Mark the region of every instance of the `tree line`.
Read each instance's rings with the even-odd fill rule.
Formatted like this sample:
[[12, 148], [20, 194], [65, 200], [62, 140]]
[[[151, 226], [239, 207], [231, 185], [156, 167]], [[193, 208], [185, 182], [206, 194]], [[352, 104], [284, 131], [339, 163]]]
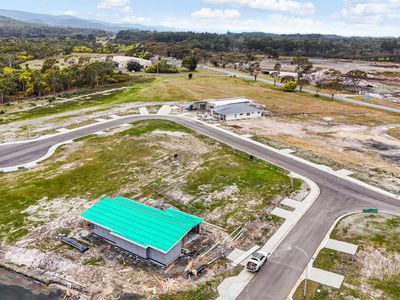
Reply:
[[123, 82], [129, 80], [129, 76], [118, 71], [114, 62], [106, 61], [94, 61], [85, 63], [81, 63], [62, 68], [58, 67], [56, 59], [47, 59], [40, 70], [35, 70], [27, 69], [19, 70], [8, 68], [4, 68], [0, 74], [0, 102], [4, 103], [14, 98], [23, 98], [33, 96], [42, 96], [51, 93], [55, 93], [81, 87], [97, 87], [105, 84]]
[[185, 57], [195, 49], [197, 49], [211, 53], [226, 52], [236, 53], [251, 52], [255, 52], [273, 57], [284, 56], [300, 56], [313, 57], [336, 58], [363, 59], [378, 60], [376, 59], [400, 61], [400, 38], [392, 38], [354, 37], [344, 37], [332, 35], [308, 34], [281, 35], [262, 33], [229, 33], [224, 34], [208, 33], [184, 32], [162, 32], [140, 31], [125, 30], [119, 32], [114, 40], [118, 43], [141, 43], [147, 48], [162, 52], [157, 54], [163, 54], [169, 56], [181, 56], [177, 58]]

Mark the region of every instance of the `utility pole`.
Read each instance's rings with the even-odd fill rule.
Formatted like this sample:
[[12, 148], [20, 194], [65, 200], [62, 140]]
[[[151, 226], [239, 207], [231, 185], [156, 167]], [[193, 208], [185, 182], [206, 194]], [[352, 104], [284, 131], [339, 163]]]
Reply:
[[302, 249], [298, 247], [296, 247], [296, 249], [303, 253], [305, 256], [307, 261], [306, 268], [305, 281], [303, 293], [303, 299], [307, 298], [306, 297], [307, 288], [308, 274], [308, 268], [310, 260], [310, 259], [307, 253]]

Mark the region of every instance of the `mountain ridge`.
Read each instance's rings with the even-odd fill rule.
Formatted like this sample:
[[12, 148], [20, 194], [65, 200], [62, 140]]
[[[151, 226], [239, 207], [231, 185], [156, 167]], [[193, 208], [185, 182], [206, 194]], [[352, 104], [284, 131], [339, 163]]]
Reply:
[[121, 30], [140, 30], [163, 31], [174, 31], [174, 29], [172, 28], [160, 26], [152, 26], [140, 24], [120, 24], [105, 22], [98, 20], [85, 19], [73, 16], [63, 15], [56, 16], [54, 15], [33, 13], [21, 11], [13, 10], [0, 9], [0, 15], [6, 17], [19, 21], [37, 24], [41, 24], [45, 25], [58, 27], [79, 28], [93, 29], [106, 31], [111, 32], [117, 32]]

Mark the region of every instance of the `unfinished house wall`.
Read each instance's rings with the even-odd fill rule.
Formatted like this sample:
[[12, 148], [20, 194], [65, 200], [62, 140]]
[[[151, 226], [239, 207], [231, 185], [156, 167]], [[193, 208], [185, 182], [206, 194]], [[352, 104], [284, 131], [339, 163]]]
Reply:
[[152, 248], [148, 248], [148, 258], [158, 262], [165, 265], [168, 265], [174, 261], [179, 258], [181, 252], [182, 244], [182, 240], [181, 240], [167, 253], [163, 253], [159, 251]]
[[240, 114], [228, 115], [224, 116], [226, 117], [225, 120], [237, 120], [241, 119], [252, 118], [261, 117], [262, 115], [262, 113], [260, 112], [255, 112], [251, 113], [248, 114], [246, 113]]
[[121, 248], [136, 255], [146, 259], [148, 258], [147, 249], [134, 244], [117, 237], [116, 238], [116, 245]]
[[101, 237], [114, 243], [117, 241], [115, 241], [116, 237], [112, 235], [111, 235], [109, 230], [104, 228], [97, 225], [94, 225], [93, 229], [93, 233]]

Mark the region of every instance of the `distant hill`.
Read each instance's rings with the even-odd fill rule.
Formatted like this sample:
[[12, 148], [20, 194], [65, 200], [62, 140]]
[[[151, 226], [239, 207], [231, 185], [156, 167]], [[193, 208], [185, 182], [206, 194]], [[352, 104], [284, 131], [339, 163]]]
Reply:
[[41, 37], [59, 35], [67, 35], [88, 34], [92, 33], [100, 35], [104, 35], [107, 34], [103, 31], [93, 29], [79, 28], [57, 27], [53, 26], [49, 26], [45, 24], [30, 22], [19, 21], [11, 18], [0, 15], [0, 36], [7, 37], [19, 37], [23, 36], [30, 37]]
[[96, 20], [88, 20], [76, 17], [70, 16], [56, 16], [45, 14], [39, 14], [20, 11], [0, 9], [0, 15], [20, 21], [38, 24], [61, 27], [80, 28], [87, 28], [100, 30], [112, 32], [116, 32], [121, 30], [132, 29], [141, 30], [164, 31], [173, 31], [173, 29], [171, 28], [159, 26], [150, 26], [139, 24], [117, 24], [104, 22]]

